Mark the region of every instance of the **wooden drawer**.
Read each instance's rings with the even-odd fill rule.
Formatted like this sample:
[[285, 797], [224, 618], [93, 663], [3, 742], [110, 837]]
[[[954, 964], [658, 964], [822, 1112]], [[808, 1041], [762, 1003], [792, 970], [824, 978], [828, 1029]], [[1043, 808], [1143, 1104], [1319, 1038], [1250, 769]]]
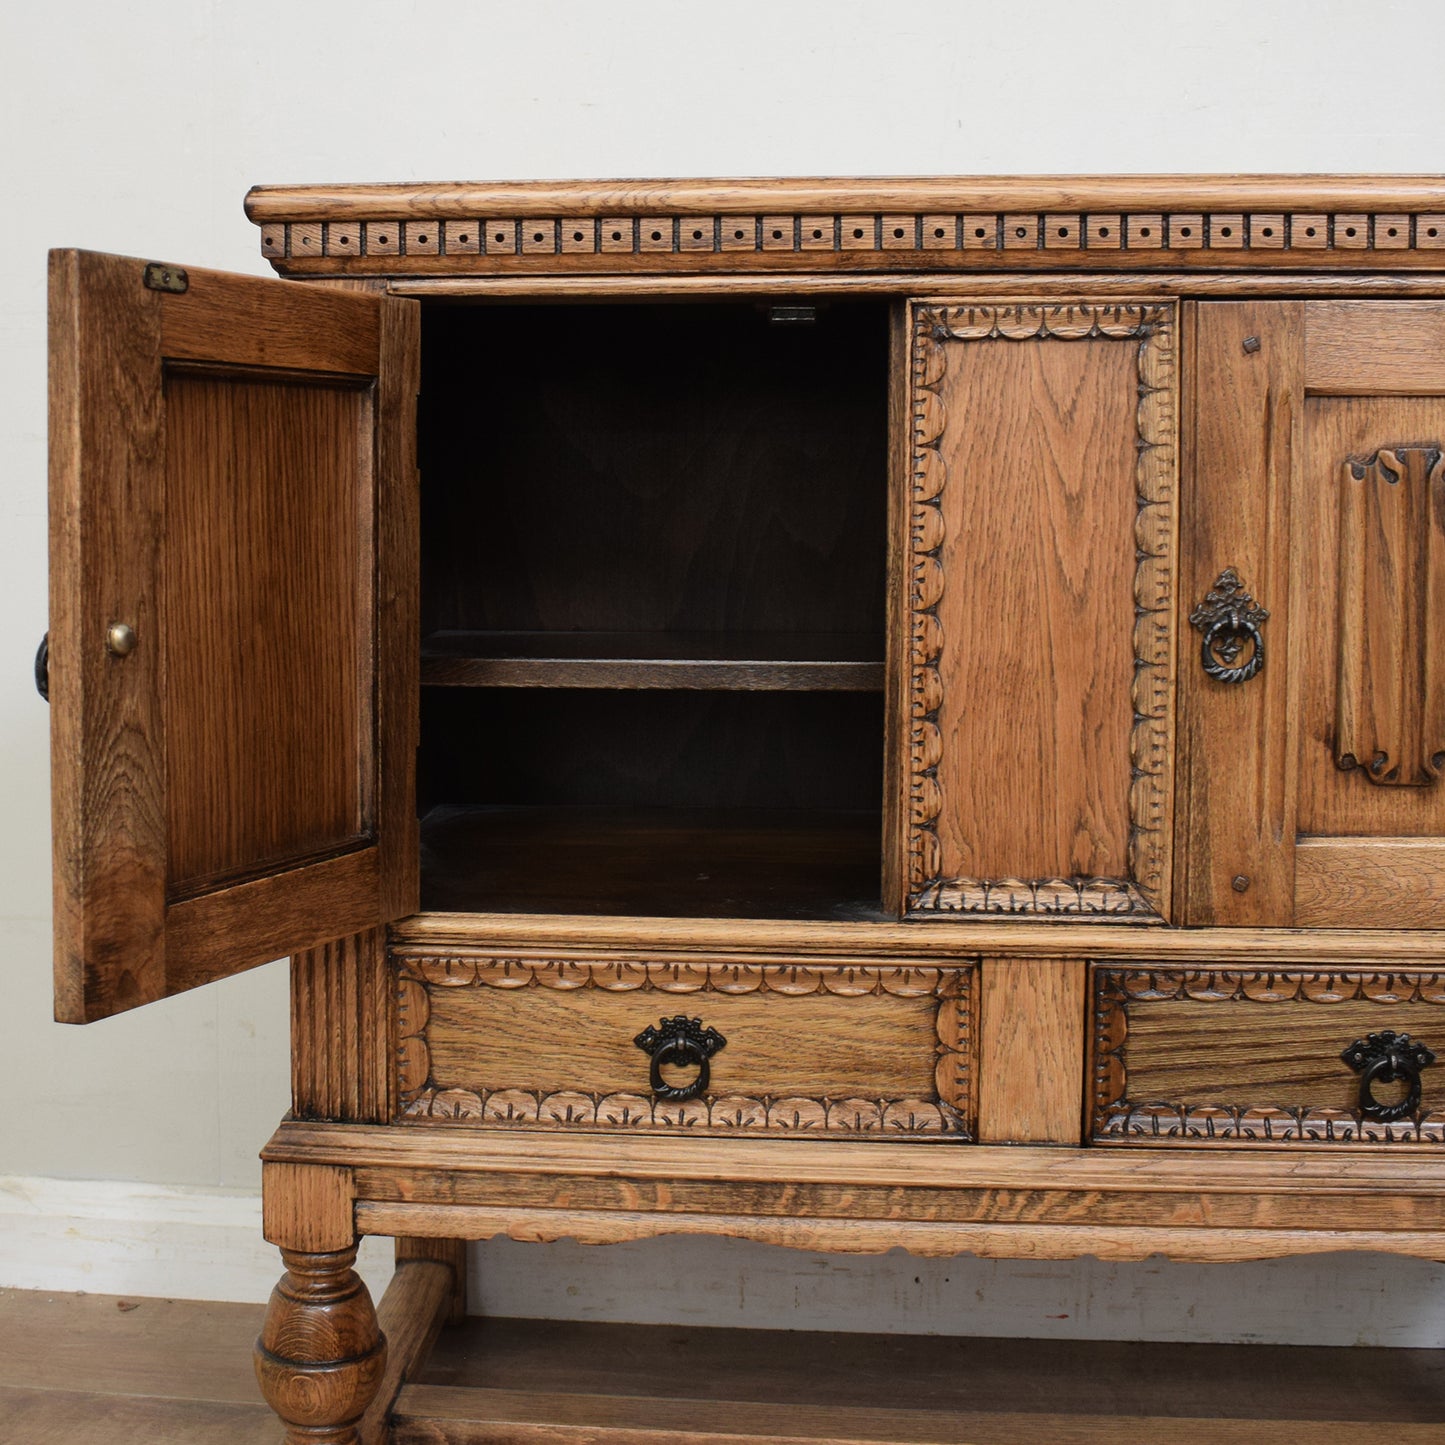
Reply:
[[[1423, 1045], [1445, 1057], [1445, 971], [1378, 968], [1270, 969], [1097, 965], [1091, 969], [1092, 1136], [1096, 1142], [1200, 1144], [1221, 1143], [1360, 1144], [1445, 1143], [1445, 1070], [1413, 1056], [1399, 1069], [1384, 1057], [1394, 1035], [1397, 1051]], [[1420, 1087], [1419, 1107], [1407, 1108], [1412, 1075]], [[1370, 1074], [1368, 1102], [1361, 1088]]]
[[[404, 950], [394, 954], [399, 1108], [402, 1119], [459, 1121], [486, 1127], [798, 1134], [970, 1139], [974, 1136], [974, 964], [941, 967], [908, 960], [701, 956], [528, 956], [477, 949], [440, 955]], [[691, 1098], [669, 1098], [653, 1091], [655, 1040], [638, 1038], [677, 1019], [697, 1021], [726, 1042], [706, 1059], [707, 1085]], [[665, 1089], [695, 1088], [703, 1071], [695, 1048], [680, 1044], [654, 1075]]]

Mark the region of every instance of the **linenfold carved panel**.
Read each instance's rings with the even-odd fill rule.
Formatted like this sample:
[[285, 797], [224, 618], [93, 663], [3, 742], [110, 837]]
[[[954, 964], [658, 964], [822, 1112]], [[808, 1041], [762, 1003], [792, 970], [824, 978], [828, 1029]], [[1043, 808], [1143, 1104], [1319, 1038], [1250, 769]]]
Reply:
[[[891, 1139], [917, 1136], [968, 1139], [973, 1136], [973, 975], [971, 967], [936, 968], [912, 963], [828, 964], [686, 960], [540, 958], [483, 954], [436, 956], [416, 953], [397, 959], [397, 1064], [401, 1119], [456, 1121], [496, 1127], [571, 1128], [840, 1134]], [[850, 1047], [850, 1000], [886, 999], [934, 1001], [931, 1069], [934, 1088], [932, 1096], [846, 1095], [718, 1091], [676, 1103], [648, 1094], [645, 1058], [639, 1067], [639, 1089], [589, 1088], [584, 1077], [573, 1087], [487, 1087], [476, 1079], [438, 1077], [431, 1032], [460, 990], [633, 994], [639, 1020], [676, 1007], [673, 997], [688, 996], [687, 1008], [709, 1020], [708, 998], [776, 995], [776, 1023], [769, 1030], [780, 1048]], [[792, 1038], [787, 1000], [824, 997], [837, 999], [836, 1029], [827, 1040]], [[473, 1072], [484, 1073], [490, 1064], [478, 1061]], [[746, 1047], [738, 1040], [730, 1054]]]
[[[1067, 918], [1159, 915], [1169, 895], [1169, 843], [1172, 785], [1173, 625], [1177, 472], [1178, 384], [1175, 357], [1175, 310], [1172, 304], [1077, 303], [925, 304], [914, 309], [912, 363], [912, 476], [907, 668], [909, 694], [907, 907], [920, 914], [1021, 914]], [[937, 826], [949, 786], [939, 714], [945, 699], [946, 651], [951, 645], [939, 613], [946, 589], [969, 589], [978, 583], [968, 572], [945, 576], [945, 488], [983, 485], [976, 476], [951, 481], [944, 446], [950, 424], [942, 391], [949, 366], [967, 367], [970, 346], [1103, 339], [1134, 342], [1136, 359], [1132, 437], [1135, 502], [1132, 538], [1115, 539], [1133, 555], [1132, 614], [1121, 611], [1116, 624], [1129, 639], [1131, 675], [1116, 684], [1129, 693], [1128, 775], [1106, 783], [1127, 791], [1127, 877], [950, 877], [945, 868]], [[968, 517], [968, 498], [954, 501], [955, 515]]]
[[[1445, 1027], [1445, 973], [1358, 969], [1288, 970], [1244, 969], [1203, 965], [1193, 968], [1095, 967], [1092, 976], [1092, 1041], [1093, 1137], [1099, 1141], [1151, 1141], [1189, 1144], [1210, 1141], [1273, 1144], [1445, 1143], [1445, 1109], [1436, 1108], [1390, 1122], [1367, 1118], [1356, 1108], [1249, 1101], [1248, 1093], [1268, 1093], [1268, 1085], [1241, 1082], [1238, 1104], [1130, 1096], [1129, 1057], [1131, 1007], [1138, 1004], [1281, 1005], [1278, 1022], [1261, 1031], [1261, 1038], [1289, 1039], [1298, 1008], [1358, 1004], [1439, 1006]], [[1259, 1059], [1239, 1059], [1237, 1049], [1222, 1050], [1237, 1068], [1259, 1072]], [[1321, 1057], [1316, 1067], [1340, 1067], [1338, 1058]], [[1382, 1006], [1380, 1019], [1387, 1023], [1395, 1016]]]
[[1441, 648], [1441, 630], [1445, 625], [1445, 457], [1439, 444], [1395, 446], [1343, 462], [1340, 481], [1339, 628], [1335, 754], [1337, 765], [1379, 785], [1418, 787], [1435, 783], [1445, 765], [1445, 657]]

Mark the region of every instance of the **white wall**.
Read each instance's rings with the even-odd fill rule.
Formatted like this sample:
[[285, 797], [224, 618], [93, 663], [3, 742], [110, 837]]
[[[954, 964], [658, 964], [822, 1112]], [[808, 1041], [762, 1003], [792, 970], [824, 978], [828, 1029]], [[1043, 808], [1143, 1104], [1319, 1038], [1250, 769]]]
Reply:
[[[514, 0], [443, 4], [404, 0], [216, 0], [11, 3], [0, 14], [0, 250], [0, 595], [0, 919], [6, 943], [0, 1023], [0, 1172], [40, 1179], [100, 1179], [254, 1192], [257, 1151], [287, 1103], [286, 979], [280, 965], [81, 1031], [49, 1022], [47, 718], [28, 681], [33, 650], [45, 626], [44, 250], [74, 244], [235, 270], [263, 270], [239, 202], [251, 182], [519, 177], [1195, 170], [1432, 170], [1445, 158], [1445, 117], [1431, 69], [1445, 42], [1445, 8], [1432, 0], [1127, 0], [1109, 5], [1068, 0], [864, 0]], [[1307, 1261], [1224, 1272], [1058, 1266], [1029, 1274], [1027, 1318], [1040, 1323], [1115, 1286], [1164, 1299], [1199, 1290], [1232, 1312], [1243, 1335], [1278, 1305], [1285, 1274], [1316, 1302], [1329, 1296], [1336, 1263]], [[550, 1309], [585, 1295], [589, 1309], [647, 1312], [643, 1246], [629, 1254], [497, 1245], [484, 1257], [483, 1277], [535, 1281], [534, 1298]], [[721, 1317], [748, 1291], [818, 1300], [816, 1260], [756, 1248], [691, 1245], [694, 1272]], [[821, 1267], [866, 1282], [859, 1299], [894, 1300], [907, 1320], [916, 1264], [891, 1257]], [[1398, 1293], [1439, 1277], [1419, 1265], [1377, 1261], [1371, 1280]], [[1148, 1309], [1126, 1326], [1106, 1309], [1083, 1329], [1149, 1331]], [[89, 1229], [83, 1247], [106, 1283], [104, 1230]], [[204, 1278], [170, 1272], [163, 1288], [209, 1292]], [[20, 1268], [0, 1231], [0, 1285]], [[1417, 1320], [1445, 1344], [1445, 1314]], [[673, 1267], [681, 1245], [651, 1247]]]

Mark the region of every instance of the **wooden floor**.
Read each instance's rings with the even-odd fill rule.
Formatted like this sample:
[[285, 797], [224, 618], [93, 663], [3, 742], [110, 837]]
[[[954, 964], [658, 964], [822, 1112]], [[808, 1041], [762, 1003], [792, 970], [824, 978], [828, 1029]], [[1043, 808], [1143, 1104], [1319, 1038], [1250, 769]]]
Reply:
[[[471, 1320], [448, 1330], [398, 1402], [392, 1440], [398, 1445], [730, 1445], [745, 1439], [788, 1445], [1246, 1445], [1298, 1440], [1335, 1445], [1378, 1439], [1397, 1445], [1445, 1445], [1445, 1352], [1019, 1341], [744, 1331], [509, 1320]], [[0, 1440], [6, 1445], [223, 1445], [278, 1445], [281, 1429], [259, 1398], [249, 1359], [263, 1307], [0, 1290]]]
[[94, 1295], [0, 1290], [0, 1440], [7, 1445], [140, 1445], [276, 1445], [282, 1435], [274, 1416], [262, 1402], [251, 1366], [251, 1347], [262, 1321], [264, 1307]]

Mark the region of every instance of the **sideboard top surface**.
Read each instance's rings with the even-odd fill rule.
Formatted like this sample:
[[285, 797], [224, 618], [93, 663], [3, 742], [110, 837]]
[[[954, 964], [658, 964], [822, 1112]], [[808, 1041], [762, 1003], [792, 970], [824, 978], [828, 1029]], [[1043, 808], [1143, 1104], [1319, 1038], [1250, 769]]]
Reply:
[[246, 214], [261, 228], [263, 255], [284, 275], [622, 275], [930, 271], [1158, 270], [1339, 269], [1386, 271], [1441, 269], [1445, 262], [1445, 176], [1215, 176], [723, 179], [465, 182], [257, 186], [246, 196]]

